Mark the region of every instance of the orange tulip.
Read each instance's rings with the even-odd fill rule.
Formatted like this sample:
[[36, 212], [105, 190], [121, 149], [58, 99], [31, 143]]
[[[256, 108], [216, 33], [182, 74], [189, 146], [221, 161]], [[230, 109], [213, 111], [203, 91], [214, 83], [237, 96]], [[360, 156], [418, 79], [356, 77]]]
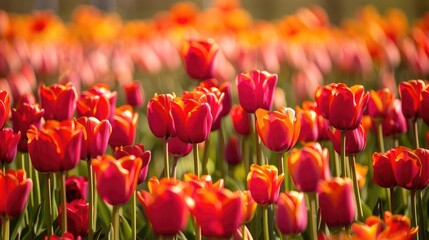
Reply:
[[195, 79], [200, 80], [205, 80], [213, 77], [213, 69], [214, 59], [219, 50], [218, 46], [213, 39], [208, 39], [204, 40], [189, 40], [184, 43], [183, 48], [183, 54], [185, 69], [189, 76]]
[[117, 100], [117, 95], [116, 91], [111, 92], [107, 85], [99, 83], [95, 85], [86, 91], [82, 93], [79, 99], [77, 108], [78, 112], [78, 116], [92, 116], [97, 118], [100, 120], [108, 119], [108, 120], [112, 121], [115, 113], [116, 104]]
[[23, 211], [26, 205], [30, 191], [32, 188], [32, 179], [26, 178], [26, 174], [24, 170], [8, 170], [5, 172], [0, 171], [0, 197], [0, 216], [16, 217], [20, 215]]
[[244, 211], [244, 217], [243, 222], [246, 223], [251, 221], [253, 217], [256, 210], [257, 204], [252, 197], [251, 192], [247, 190], [241, 192], [242, 199]]
[[251, 193], [252, 197], [258, 204], [263, 205], [271, 204], [276, 202], [278, 198], [281, 184], [282, 184], [284, 177], [283, 173], [278, 176], [278, 171], [276, 167], [272, 165], [266, 165], [258, 166], [260, 165], [251, 164], [250, 171], [247, 176], [247, 183], [248, 189]]
[[393, 93], [387, 88], [384, 88], [378, 91], [371, 90], [368, 105], [368, 112], [372, 119], [376, 119], [379, 118], [384, 119], [387, 117], [389, 108], [393, 102], [395, 97]]
[[156, 137], [168, 139], [170, 137], [174, 137], [176, 134], [175, 126], [171, 111], [172, 102], [175, 97], [175, 93], [171, 94], [160, 94], [162, 95], [155, 94], [153, 98], [149, 102], [147, 106], [147, 115], [149, 128]]
[[405, 118], [410, 119], [410, 118], [415, 119], [420, 117], [420, 113], [422, 93], [424, 86], [425, 88], [425, 83], [421, 80], [411, 80], [406, 82], [401, 82], [399, 85], [399, 91], [402, 103], [402, 110]]

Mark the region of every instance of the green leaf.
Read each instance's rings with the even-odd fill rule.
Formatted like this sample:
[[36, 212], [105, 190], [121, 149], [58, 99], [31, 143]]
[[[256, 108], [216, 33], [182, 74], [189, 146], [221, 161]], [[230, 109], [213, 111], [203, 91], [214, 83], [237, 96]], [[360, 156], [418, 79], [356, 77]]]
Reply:
[[128, 223], [128, 221], [122, 216], [120, 216], [120, 238], [123, 239], [132, 239], [132, 229]]
[[107, 205], [99, 198], [97, 198], [97, 220], [101, 220], [100, 221], [96, 221], [99, 222], [101, 221], [103, 227], [104, 226], [109, 226], [111, 222], [111, 211]]

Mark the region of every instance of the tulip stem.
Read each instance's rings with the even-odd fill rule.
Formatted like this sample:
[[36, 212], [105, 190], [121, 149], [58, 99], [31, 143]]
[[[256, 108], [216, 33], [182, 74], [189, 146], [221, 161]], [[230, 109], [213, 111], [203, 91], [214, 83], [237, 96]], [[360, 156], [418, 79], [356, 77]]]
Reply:
[[418, 127], [418, 123], [416, 118], [413, 122], [413, 133], [415, 144], [415, 148], [419, 148], [419, 140]]
[[247, 173], [249, 170], [250, 163], [249, 152], [249, 140], [247, 136], [243, 136], [243, 148], [242, 146], [243, 159], [244, 171]]
[[3, 219], [4, 221], [2, 225], [3, 231], [3, 240], [9, 240], [10, 232], [10, 221], [8, 217], [6, 217]]
[[269, 239], [269, 234], [268, 217], [268, 205], [264, 205], [266, 206], [263, 206], [263, 224], [264, 236], [264, 240], [269, 240], [270, 238]]
[[257, 121], [256, 116], [257, 115], [253, 114], [254, 126], [254, 133], [256, 156], [258, 165], [262, 165], [265, 163], [263, 163], [261, 154], [260, 139], [257, 130]]
[[384, 147], [384, 142], [382, 128], [382, 122], [380, 120], [376, 120], [377, 130], [377, 138], [381, 154], [382, 152], [383, 154], [385, 150]]
[[390, 212], [394, 213], [393, 203], [393, 199], [391, 198], [395, 197], [393, 195], [393, 187], [391, 188], [385, 188], [385, 192], [387, 199], [387, 208]]
[[317, 239], [317, 197], [315, 192], [309, 192], [308, 195], [310, 210], [310, 225], [311, 237], [312, 235], [311, 239]]
[[357, 209], [357, 220], [362, 222], [364, 221], [362, 205], [360, 197], [360, 191], [359, 187], [358, 182], [356, 171], [356, 166], [355, 156], [351, 155], [353, 156], [349, 156], [349, 163], [351, 167], [351, 172], [353, 180], [354, 193]]
[[[40, 187], [39, 172], [36, 170], [35, 169], [32, 164], [28, 153], [23, 153], [24, 157], [27, 156], [27, 157], [28, 158], [23, 161], [28, 162], [28, 168], [29, 176], [34, 177], [35, 196], [34, 202], [35, 206], [39, 206], [42, 202], [41, 201], [41, 192]], [[33, 194], [32, 192], [31, 194]]]
[[113, 208], [112, 212], [112, 216], [113, 234], [113, 240], [119, 240], [119, 219], [120, 205], [114, 205]]
[[6, 164], [4, 163], [2, 163], [2, 171], [5, 175], [6, 171]]
[[[415, 195], [416, 191], [415, 190], [411, 190], [410, 192], [411, 204], [412, 220], [412, 225], [413, 227], [417, 227], [418, 226], [417, 219], [417, 215], [415, 199]], [[417, 236], [416, 234], [416, 239], [418, 240], [420, 236], [419, 237], [419, 233]]]
[[[203, 175], [207, 175], [208, 173], [207, 165], [208, 161], [208, 153], [210, 146], [211, 141], [210, 140], [210, 134], [207, 139], [205, 141], [203, 154], [202, 167], [202, 173]], [[220, 154], [219, 152], [218, 154]]]
[[341, 168], [342, 174], [341, 172], [341, 177], [347, 177], [346, 165], [345, 161], [345, 156], [346, 138], [346, 131], [341, 131], [341, 161], [340, 159]]
[[94, 214], [94, 196], [93, 198], [94, 190], [93, 173], [92, 168], [91, 159], [89, 156], [87, 160], [88, 181], [89, 185], [88, 189], [89, 207], [88, 221], [89, 227], [88, 231], [89, 231], [88, 235], [88, 239], [91, 240], [93, 239], [94, 235], [94, 223], [93, 219], [95, 215]]
[[132, 197], [132, 239], [135, 240], [136, 240], [137, 231], [136, 222], [136, 212], [137, 190], [135, 190]]
[[61, 220], [62, 226], [61, 224], [62, 232], [64, 235], [67, 231], [67, 210], [66, 191], [65, 183], [66, 175], [66, 171], [62, 171], [61, 173], [60, 171], [60, 195], [62, 210]]
[[169, 178], [170, 178], [169, 160], [168, 151], [168, 140], [166, 139], [164, 139], [164, 172], [166, 173], [166, 177]]
[[218, 156], [217, 161], [219, 165], [219, 167], [221, 171], [221, 176], [225, 176], [225, 173], [228, 172], [227, 165], [226, 165], [224, 160], [225, 156], [225, 144], [224, 133], [222, 125], [222, 121], [220, 124], [220, 128], [218, 130], [218, 143], [219, 148], [217, 156]]
[[173, 178], [176, 178], [177, 170], [177, 163], [179, 158], [178, 157], [174, 157], [173, 160], [172, 170]]
[[51, 174], [49, 173], [50, 174], [46, 174], [46, 190], [45, 192], [46, 194], [45, 209], [46, 218], [47, 234], [49, 240], [52, 235], [52, 222], [51, 203]]
[[248, 237], [247, 236], [246, 226], [243, 222], [242, 229], [242, 238], [243, 240], [247, 240]]
[[[418, 222], [420, 227], [419, 228], [420, 239], [426, 239], [426, 228], [425, 217], [423, 213], [423, 211], [419, 211]], [[416, 192], [417, 204], [417, 208], [420, 209], [425, 209], [422, 207], [424, 207], [422, 199], [421, 190], [417, 190]]]
[[198, 145], [197, 143], [193, 143], [193, 149], [194, 165], [194, 169], [195, 175], [200, 176], [199, 173], [199, 162], [198, 149]]

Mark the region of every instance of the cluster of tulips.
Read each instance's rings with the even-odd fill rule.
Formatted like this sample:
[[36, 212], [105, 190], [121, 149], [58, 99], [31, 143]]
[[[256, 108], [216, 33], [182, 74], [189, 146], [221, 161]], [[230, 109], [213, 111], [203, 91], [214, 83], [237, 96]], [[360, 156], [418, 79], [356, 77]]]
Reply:
[[[181, 3], [150, 21], [121, 22], [115, 14], [104, 14], [90, 7], [83, 7], [75, 13], [72, 26], [67, 27], [53, 14], [44, 12], [22, 17], [0, 12], [0, 81], [0, 218], [2, 239], [212, 239], [334, 239], [339, 238], [368, 239], [424, 239], [428, 238], [429, 150], [421, 146], [423, 133], [429, 140], [429, 84], [422, 80], [394, 79], [398, 68], [422, 77], [429, 73], [429, 18], [420, 19], [408, 36], [406, 21], [399, 11], [391, 11], [385, 19], [367, 7], [360, 18], [346, 22], [341, 31], [333, 28], [322, 10], [315, 7], [303, 9], [275, 24], [253, 22], [237, 2], [218, 0], [213, 8], [200, 12], [192, 5]], [[134, 65], [141, 67], [153, 80], [142, 81], [134, 80]], [[283, 64], [293, 71], [292, 81], [277, 74]], [[300, 104], [295, 107], [287, 107], [285, 92]], [[366, 81], [374, 67], [379, 71], [378, 81]], [[215, 26], [201, 20], [209, 17], [221, 20]], [[335, 83], [322, 82], [330, 74], [335, 75]], [[373, 86], [374, 90], [367, 90], [355, 81]], [[144, 92], [154, 94], [145, 105]], [[334, 66], [341, 71], [337, 74], [332, 74]]]

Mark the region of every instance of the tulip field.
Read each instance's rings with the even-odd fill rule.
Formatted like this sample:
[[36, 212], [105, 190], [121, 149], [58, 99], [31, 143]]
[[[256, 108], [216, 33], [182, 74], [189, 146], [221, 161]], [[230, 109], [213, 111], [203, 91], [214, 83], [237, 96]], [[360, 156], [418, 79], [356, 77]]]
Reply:
[[0, 11], [0, 239], [96, 239], [198, 239], [346, 239], [369, 240], [394, 239], [429, 239], [429, 80], [429, 29], [429, 13], [411, 22], [399, 8], [381, 12], [370, 5], [359, 9], [354, 17], [334, 26], [323, 8], [316, 6], [303, 7], [292, 14], [270, 21], [256, 19], [236, 1], [216, 0], [202, 10], [192, 3], [178, 2], [149, 19], [124, 20], [116, 13], [102, 11], [92, 6], [78, 6], [68, 22], [48, 10], [22, 14]]

